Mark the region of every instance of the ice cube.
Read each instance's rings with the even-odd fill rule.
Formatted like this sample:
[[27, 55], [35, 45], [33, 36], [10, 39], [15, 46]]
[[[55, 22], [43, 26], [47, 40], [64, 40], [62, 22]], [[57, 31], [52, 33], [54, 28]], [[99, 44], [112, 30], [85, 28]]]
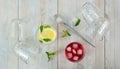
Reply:
[[72, 56], [72, 53], [68, 53], [68, 58], [72, 58], [73, 54]]
[[72, 18], [72, 22], [75, 23], [77, 23], [75, 22], [79, 19], [77, 17], [73, 17], [75, 18]]
[[82, 50], [80, 48], [77, 52], [78, 55], [81, 55], [82, 54]]
[[78, 60], [79, 57], [78, 56], [74, 56], [73, 60]]
[[71, 47], [69, 47], [68, 46], [67, 51], [71, 51]]
[[78, 44], [73, 44], [73, 48], [76, 48], [74, 49], [78, 48]]

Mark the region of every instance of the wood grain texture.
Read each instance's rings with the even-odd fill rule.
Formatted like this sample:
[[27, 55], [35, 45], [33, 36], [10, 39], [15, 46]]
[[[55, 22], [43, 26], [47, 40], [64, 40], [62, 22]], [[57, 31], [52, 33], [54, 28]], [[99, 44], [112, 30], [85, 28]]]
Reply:
[[[104, 45], [105, 41], [103, 36], [102, 40], [98, 40], [98, 38], [101, 36], [97, 36], [96, 41], [95, 42], [97, 46], [96, 47], [96, 68], [94, 69], [104, 69], [105, 65], [104, 67], [105, 64], [104, 63], [104, 55], [105, 57], [104, 52]], [[106, 0], [93, 0], [93, 2], [98, 8], [98, 10], [99, 8], [101, 13], [102, 13], [106, 12], [104, 10], [104, 1]], [[103, 15], [104, 15], [104, 14], [103, 13]]]
[[116, 69], [115, 66], [115, 61], [114, 63], [115, 57], [115, 41], [116, 43], [115, 38], [115, 22], [116, 24], [115, 19], [116, 19], [115, 16], [115, 1], [113, 0], [105, 0], [105, 13], [109, 16], [111, 23], [110, 21], [110, 26], [109, 31], [105, 37], [105, 42], [106, 40], [105, 45], [105, 69]]
[[[53, 30], [54, 28], [57, 34], [57, 25], [53, 19], [54, 19], [54, 15], [57, 14], [57, 0], [40, 0], [40, 10], [41, 14], [40, 12], [41, 16], [40, 14], [41, 18], [40, 24], [41, 22], [40, 26], [41, 24], [44, 25], [49, 25], [53, 27]], [[53, 58], [54, 60], [51, 59], [49, 62], [45, 52], [50, 52], [57, 51], [57, 36], [55, 40], [53, 43], [47, 44], [44, 45], [43, 43], [42, 47], [43, 45], [41, 53], [39, 54], [41, 54], [40, 59], [39, 65], [40, 63], [39, 68], [42, 69], [57, 69], [57, 65], [58, 67], [57, 62], [57, 56], [56, 54]]]
[[[41, 18], [40, 9], [40, 0], [19, 0], [19, 19], [23, 21], [22, 25], [24, 26], [22, 26], [23, 30], [22, 28], [23, 32], [22, 30], [23, 34], [23, 38], [24, 38], [27, 44], [27, 41], [26, 40], [30, 40], [30, 41], [34, 42], [34, 38], [37, 38], [35, 37], [36, 33], [36, 29], [37, 30], [41, 20], [40, 16]], [[33, 59], [31, 60], [28, 60], [29, 63], [27, 64], [23, 61], [20, 59], [19, 60], [19, 64], [18, 62], [19, 66], [19, 69], [39, 69], [39, 59], [37, 58], [30, 57], [30, 59]], [[33, 43], [29, 43], [32, 44], [33, 46]], [[31, 61], [33, 60], [34, 60], [35, 61]]]
[[120, 56], [120, 52], [119, 54], [120, 50], [120, 31], [119, 33], [120, 25], [119, 21], [120, 19], [120, 10], [119, 5], [120, 7], [120, 1], [119, 0], [115, 0], [114, 5], [115, 11], [114, 9], [114, 14], [115, 18], [114, 16], [115, 21], [114, 26], [115, 24], [114, 32], [115, 30], [115, 37], [114, 35], [115, 40], [113, 41], [115, 41], [114, 45], [115, 49], [114, 48], [115, 52], [114, 50], [115, 53], [114, 54], [115, 58], [114, 56], [114, 63], [115, 61], [114, 65], [115, 64], [114, 68], [116, 69], [120, 69], [120, 64], [119, 66], [120, 62], [120, 58], [119, 60]]
[[[63, 29], [64, 30], [68, 29], [64, 27], [66, 26], [60, 24], [59, 25], [58, 30], [59, 28], [58, 33], [59, 33], [58, 36], [58, 48], [60, 52], [59, 51], [58, 58], [58, 68], [61, 69], [77, 69], [77, 64], [72, 63], [67, 60], [66, 61], [66, 57], [64, 51], [64, 50], [68, 43], [74, 41], [74, 37], [70, 37], [62, 38], [63, 33]], [[77, 4], [76, 1], [78, 0], [70, 0], [72, 1], [66, 0], [58, 0], [58, 14], [59, 14], [65, 18], [67, 18], [65, 19], [73, 17], [76, 13], [77, 12], [76, 9]]]
[[0, 42], [0, 50], [1, 48], [0, 52], [1, 50], [0, 61], [0, 67], [3, 69], [17, 69], [18, 67], [18, 58], [15, 54], [13, 50], [15, 42], [11, 42], [17, 39], [16, 38], [14, 39], [15, 38], [12, 39], [10, 34], [12, 33], [12, 29], [11, 28], [12, 24], [12, 20], [18, 17], [17, 15], [18, 11], [17, 8], [18, 10], [18, 1], [16, 0], [10, 0], [12, 1], [8, 0], [0, 0], [0, 30], [1, 28], [0, 33], [0, 39], [1, 37]]
[[[88, 64], [83, 62], [85, 61], [85, 60], [77, 64], [70, 63], [70, 62], [65, 59], [64, 51], [63, 51], [68, 42], [77, 41], [79, 40], [77, 36], [75, 35], [71, 36], [73, 37], [68, 37], [64, 39], [62, 38], [61, 37], [63, 33], [62, 31], [65, 29], [66, 29], [63, 25], [57, 24], [53, 21], [51, 21], [53, 16], [54, 15], [58, 13], [61, 15], [65, 16], [65, 18], [71, 18], [78, 14], [80, 12], [80, 8], [84, 1], [86, 1], [86, 0], [44, 0], [0, 0], [0, 65], [1, 69], [87, 69], [91, 67], [82, 64]], [[90, 1], [95, 4], [104, 12], [109, 16], [111, 22], [109, 32], [107, 33], [102, 41], [98, 41], [96, 45], [97, 45], [96, 49], [89, 49], [96, 53], [96, 55], [92, 55], [95, 60], [95, 62], [92, 69], [120, 69], [120, 53], [119, 55], [120, 49], [120, 35], [119, 31], [120, 23], [119, 24], [120, 16], [120, 9], [118, 9], [119, 7], [119, 0], [87, 0], [87, 1]], [[35, 32], [39, 25], [44, 24], [49, 24], [53, 26], [56, 30], [58, 34], [57, 40], [52, 44], [53, 46], [52, 48], [46, 47], [46, 49], [44, 48], [42, 52], [44, 57], [41, 57], [41, 53], [40, 56], [33, 62], [31, 62], [27, 64], [25, 63], [19, 58], [15, 55], [13, 49], [17, 40], [17, 35], [15, 38], [15, 33], [19, 33], [17, 32], [13, 33], [12, 32], [12, 37], [11, 35], [11, 31], [8, 31], [14, 29], [13, 23], [11, 22], [15, 19], [20, 19], [26, 22], [25, 23], [26, 28], [30, 29], [29, 32], [31, 31], [31, 30]], [[47, 56], [43, 53], [48, 49], [49, 49], [49, 51], [56, 50], [60, 51], [56, 57], [55, 55], [55, 59], [48, 63], [45, 56]], [[23, 31], [25, 32], [28, 30], [27, 29]], [[44, 62], [44, 63], [42, 62], [43, 60]], [[10, 28], [13, 27], [12, 29]]]

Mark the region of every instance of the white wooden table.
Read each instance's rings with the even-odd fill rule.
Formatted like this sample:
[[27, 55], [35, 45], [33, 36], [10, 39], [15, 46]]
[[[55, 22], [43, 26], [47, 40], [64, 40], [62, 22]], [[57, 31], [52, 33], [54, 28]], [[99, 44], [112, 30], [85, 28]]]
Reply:
[[[66, 16], [67, 17], [73, 16], [77, 14], [80, 10], [81, 9], [79, 9], [82, 3], [83, 2], [87, 0], [1, 0], [0, 1], [0, 69], [41, 69], [40, 65], [39, 60], [33, 63], [31, 63], [27, 64], [22, 61], [14, 54], [13, 49], [14, 45], [9, 41], [13, 40], [9, 38], [10, 31], [10, 27], [12, 23], [11, 21], [14, 19], [24, 19], [29, 20], [36, 25], [38, 25], [41, 23], [49, 23], [48, 16], [53, 16], [53, 15], [58, 13]], [[101, 46], [97, 46], [96, 51], [96, 55], [95, 57], [97, 62], [95, 64], [95, 69], [120, 69], [120, 53], [119, 55], [120, 49], [119, 51], [120, 47], [120, 31], [119, 33], [120, 27], [119, 29], [120, 25], [119, 20], [120, 20], [119, 13], [119, 4], [120, 4], [119, 0], [88, 0], [94, 3], [104, 12], [109, 15], [110, 19], [111, 19], [110, 30], [107, 35], [106, 35], [102, 41], [98, 41], [100, 42], [97, 44]], [[51, 62], [51, 69], [64, 69], [58, 65], [61, 64], [56, 60], [55, 64], [54, 66]], [[60, 32], [62, 27], [61, 26], [56, 24], [56, 26], [55, 26], [58, 32], [59, 34]], [[60, 39], [57, 39], [56, 45], [59, 45], [60, 43]], [[49, 69], [49, 67], [44, 67], [47, 69]], [[58, 58], [60, 57], [59, 55]], [[75, 68], [78, 69], [80, 68]]]

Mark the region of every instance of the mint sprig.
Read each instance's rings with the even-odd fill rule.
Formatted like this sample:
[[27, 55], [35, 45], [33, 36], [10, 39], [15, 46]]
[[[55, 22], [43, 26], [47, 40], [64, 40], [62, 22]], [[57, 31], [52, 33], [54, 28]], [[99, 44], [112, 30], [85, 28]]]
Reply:
[[46, 38], [42, 39], [46, 42], [48, 42], [52, 40], [49, 38]]
[[41, 43], [43, 43], [43, 41], [41, 40], [38, 41]]
[[51, 28], [51, 26], [49, 25], [44, 25], [44, 28]]
[[55, 55], [56, 55], [57, 52], [55, 51], [51, 52], [47, 52], [48, 51], [45, 52], [46, 54], [49, 62], [51, 58]]
[[48, 38], [44, 38], [44, 39], [38, 41], [41, 43], [46, 42], [50, 42], [52, 40]]
[[49, 25], [42, 25], [40, 26], [40, 30], [41, 34], [43, 30], [45, 28], [51, 28], [51, 26]]
[[44, 31], [43, 30], [43, 25], [41, 25], [40, 28], [40, 32]]
[[80, 24], [81, 20], [80, 19], [76, 19], [78, 20], [76, 21], [75, 26], [78, 26]]
[[63, 38], [68, 36], [72, 36], [71, 35], [68, 30], [63, 30], [63, 32], [64, 32], [62, 36]]

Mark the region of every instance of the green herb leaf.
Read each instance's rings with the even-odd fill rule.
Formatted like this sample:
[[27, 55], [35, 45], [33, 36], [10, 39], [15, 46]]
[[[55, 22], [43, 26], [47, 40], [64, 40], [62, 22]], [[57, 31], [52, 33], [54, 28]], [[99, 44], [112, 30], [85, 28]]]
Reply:
[[41, 40], [38, 41], [41, 43], [43, 43], [43, 41]]
[[43, 30], [43, 25], [41, 25], [40, 28], [40, 32], [44, 31]]
[[75, 26], [78, 26], [80, 24], [81, 20], [79, 19], [78, 19], [75, 24]]
[[47, 38], [42, 39], [46, 42], [48, 42], [52, 40], [48, 38]]
[[51, 26], [49, 25], [44, 25], [44, 28], [51, 28]]
[[64, 34], [62, 36], [63, 38], [68, 36], [72, 36], [71, 35], [68, 30], [63, 30]]
[[49, 52], [46, 52], [46, 53], [48, 60], [49, 61], [50, 61], [50, 57]]
[[55, 51], [51, 52], [47, 52], [48, 51], [45, 52], [46, 54], [49, 62], [51, 58], [55, 55], [56, 55], [57, 52]]

